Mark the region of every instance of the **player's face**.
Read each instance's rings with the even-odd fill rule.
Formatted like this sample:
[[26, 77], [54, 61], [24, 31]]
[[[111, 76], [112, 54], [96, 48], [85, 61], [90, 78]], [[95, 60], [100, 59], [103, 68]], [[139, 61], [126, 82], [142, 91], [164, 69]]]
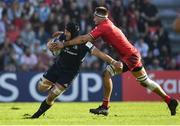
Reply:
[[100, 23], [101, 19], [102, 18], [98, 18], [100, 17], [94, 15], [93, 21], [94, 21], [96, 26], [97, 25]]
[[70, 40], [71, 38], [71, 33], [67, 30], [65, 29], [66, 40]]

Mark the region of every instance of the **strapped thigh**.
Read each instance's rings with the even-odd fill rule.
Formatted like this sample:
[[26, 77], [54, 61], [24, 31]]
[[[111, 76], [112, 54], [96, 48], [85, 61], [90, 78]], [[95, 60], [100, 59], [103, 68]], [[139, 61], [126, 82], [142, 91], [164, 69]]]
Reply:
[[41, 78], [40, 78], [39, 82], [39, 86], [42, 87], [47, 87], [49, 90], [52, 86], [53, 84], [54, 83], [50, 81], [43, 77]]
[[54, 94], [58, 96], [58, 95], [62, 94], [65, 90], [65, 88], [63, 86], [59, 85], [55, 85], [51, 90]]

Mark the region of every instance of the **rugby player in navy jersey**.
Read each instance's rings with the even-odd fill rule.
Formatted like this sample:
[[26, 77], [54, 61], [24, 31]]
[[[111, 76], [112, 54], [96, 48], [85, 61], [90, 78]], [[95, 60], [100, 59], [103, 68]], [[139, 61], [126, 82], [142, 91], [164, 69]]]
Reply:
[[[90, 53], [92, 55], [96, 56], [109, 63], [110, 64], [114, 65], [116, 67], [121, 67], [121, 64], [117, 61], [112, 58], [108, 55], [102, 52], [95, 47], [91, 42], [86, 42], [88, 43], [78, 45], [70, 46], [67, 47], [61, 50], [61, 53], [58, 55], [56, 60], [52, 66], [44, 73], [42, 78], [40, 80], [38, 86], [38, 90], [41, 91], [49, 91], [49, 93], [47, 97], [41, 104], [38, 110], [30, 117], [33, 118], [38, 118], [54, 104], [55, 99], [63, 93], [70, 85], [73, 79], [75, 78], [79, 71], [81, 63], [82, 63], [86, 55], [86, 54]], [[67, 24], [64, 33], [59, 32], [59, 34], [53, 35], [60, 39], [60, 41], [73, 39], [79, 35], [79, 26], [72, 22]], [[47, 45], [48, 46], [53, 41], [49, 41]]]

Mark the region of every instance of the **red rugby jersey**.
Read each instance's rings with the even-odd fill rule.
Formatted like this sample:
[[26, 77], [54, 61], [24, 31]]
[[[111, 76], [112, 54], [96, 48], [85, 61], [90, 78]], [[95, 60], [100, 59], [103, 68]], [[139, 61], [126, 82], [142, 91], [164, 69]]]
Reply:
[[128, 41], [126, 37], [119, 28], [114, 25], [109, 19], [106, 19], [103, 21], [92, 30], [89, 34], [95, 39], [98, 39], [96, 38], [100, 37], [106, 42], [113, 46], [113, 48], [115, 48], [119, 54], [120, 57], [123, 58], [131, 55], [135, 53], [138, 53], [137, 49]]

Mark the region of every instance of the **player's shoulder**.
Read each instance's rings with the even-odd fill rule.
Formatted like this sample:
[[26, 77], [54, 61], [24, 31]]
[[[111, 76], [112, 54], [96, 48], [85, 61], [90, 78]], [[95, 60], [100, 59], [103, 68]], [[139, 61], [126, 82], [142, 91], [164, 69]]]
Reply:
[[110, 20], [106, 20], [108, 21], [102, 22], [102, 23], [98, 25], [98, 28], [103, 31], [108, 30], [110, 29], [108, 28], [112, 28], [114, 25]]

